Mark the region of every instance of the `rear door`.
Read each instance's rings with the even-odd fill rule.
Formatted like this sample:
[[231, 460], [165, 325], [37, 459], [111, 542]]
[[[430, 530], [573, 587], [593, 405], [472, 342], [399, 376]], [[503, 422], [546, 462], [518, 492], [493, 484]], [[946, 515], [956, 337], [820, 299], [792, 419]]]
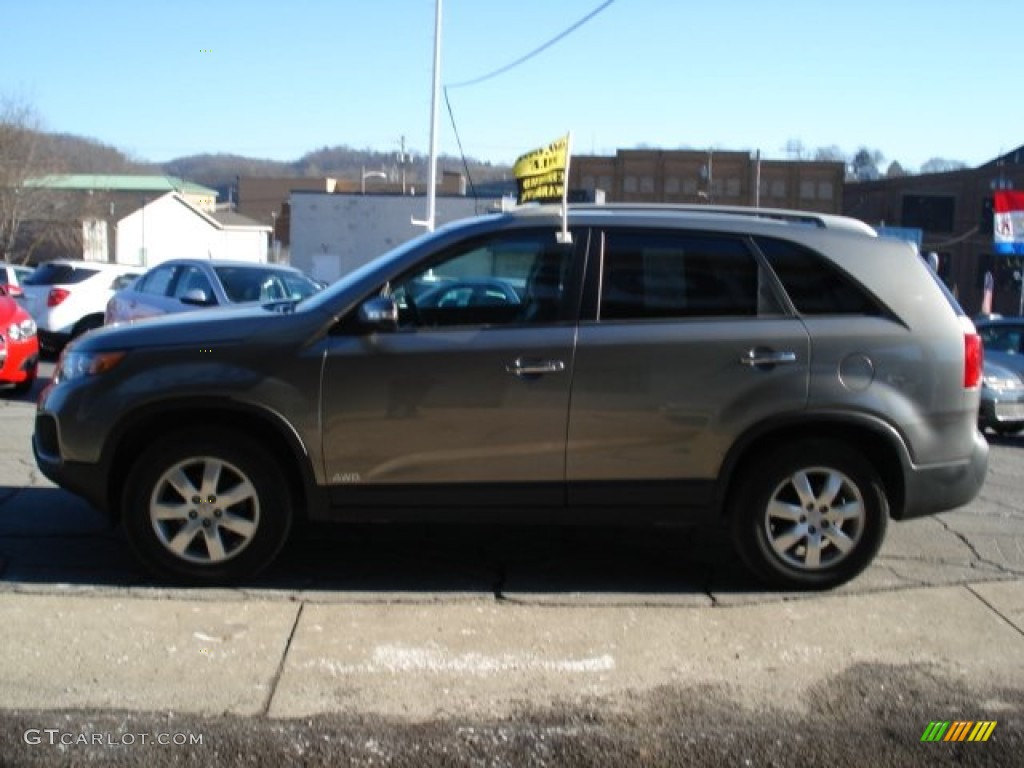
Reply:
[[589, 306], [594, 315], [580, 324], [570, 416], [567, 461], [570, 503], [582, 505], [627, 504], [703, 505], [708, 502], [725, 453], [743, 431], [762, 420], [802, 409], [807, 401], [809, 340], [801, 321], [785, 313], [772, 280], [745, 238], [736, 235], [670, 230], [609, 229], [594, 237], [600, 258], [593, 259]]

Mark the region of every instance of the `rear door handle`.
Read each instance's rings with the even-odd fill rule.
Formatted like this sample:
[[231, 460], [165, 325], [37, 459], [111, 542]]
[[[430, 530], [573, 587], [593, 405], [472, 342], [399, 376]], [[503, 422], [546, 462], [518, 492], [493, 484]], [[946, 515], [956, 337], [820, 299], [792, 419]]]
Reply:
[[557, 373], [565, 371], [565, 363], [560, 360], [543, 360], [524, 358], [517, 358], [514, 362], [506, 366], [506, 371], [517, 376], [524, 376], [539, 375], [549, 373]]
[[797, 354], [792, 351], [775, 351], [762, 348], [750, 349], [744, 356], [739, 359], [740, 364], [752, 367], [767, 366], [772, 366], [782, 364], [789, 364], [797, 362]]

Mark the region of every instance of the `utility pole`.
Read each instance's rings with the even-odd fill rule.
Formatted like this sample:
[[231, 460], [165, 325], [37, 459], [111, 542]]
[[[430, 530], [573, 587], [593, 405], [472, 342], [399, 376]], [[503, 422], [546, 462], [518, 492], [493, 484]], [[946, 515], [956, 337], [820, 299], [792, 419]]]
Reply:
[[400, 138], [400, 145], [399, 164], [401, 173], [402, 195], [406, 196], [406, 166], [408, 161], [405, 149], [406, 138], [403, 134]]

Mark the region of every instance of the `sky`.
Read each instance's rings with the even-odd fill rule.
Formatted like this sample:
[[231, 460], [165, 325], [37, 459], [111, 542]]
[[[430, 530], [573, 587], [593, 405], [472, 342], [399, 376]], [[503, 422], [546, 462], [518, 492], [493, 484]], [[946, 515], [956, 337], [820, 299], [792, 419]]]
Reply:
[[[616, 0], [564, 38], [525, 62], [485, 82], [460, 86], [516, 61], [571, 27], [608, 0], [444, 0], [441, 17], [441, 72], [455, 124], [442, 98], [437, 122], [440, 153], [459, 154], [456, 131], [467, 156], [504, 164], [571, 131], [574, 154], [614, 154], [618, 148], [760, 150], [765, 158], [785, 158], [787, 142], [798, 141], [809, 150], [836, 145], [849, 156], [864, 146], [912, 170], [936, 156], [977, 166], [1024, 143], [1023, 0], [862, 0], [850, 4], [835, 0]], [[160, 162], [191, 154], [227, 153], [289, 161], [320, 147], [341, 145], [387, 151], [429, 152], [436, 0], [0, 0], [0, 102], [28, 104], [46, 130], [94, 138], [143, 161]]]

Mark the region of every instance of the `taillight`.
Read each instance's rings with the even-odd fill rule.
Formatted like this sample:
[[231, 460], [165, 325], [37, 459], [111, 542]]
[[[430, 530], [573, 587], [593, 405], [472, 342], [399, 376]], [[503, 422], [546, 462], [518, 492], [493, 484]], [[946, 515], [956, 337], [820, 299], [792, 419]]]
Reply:
[[62, 302], [70, 295], [70, 291], [59, 288], [54, 288], [49, 291], [47, 298], [47, 307], [53, 307], [57, 306]]
[[964, 338], [965, 347], [964, 364], [964, 388], [971, 388], [977, 387], [981, 381], [983, 366], [983, 348], [981, 337], [976, 333], [965, 333]]

